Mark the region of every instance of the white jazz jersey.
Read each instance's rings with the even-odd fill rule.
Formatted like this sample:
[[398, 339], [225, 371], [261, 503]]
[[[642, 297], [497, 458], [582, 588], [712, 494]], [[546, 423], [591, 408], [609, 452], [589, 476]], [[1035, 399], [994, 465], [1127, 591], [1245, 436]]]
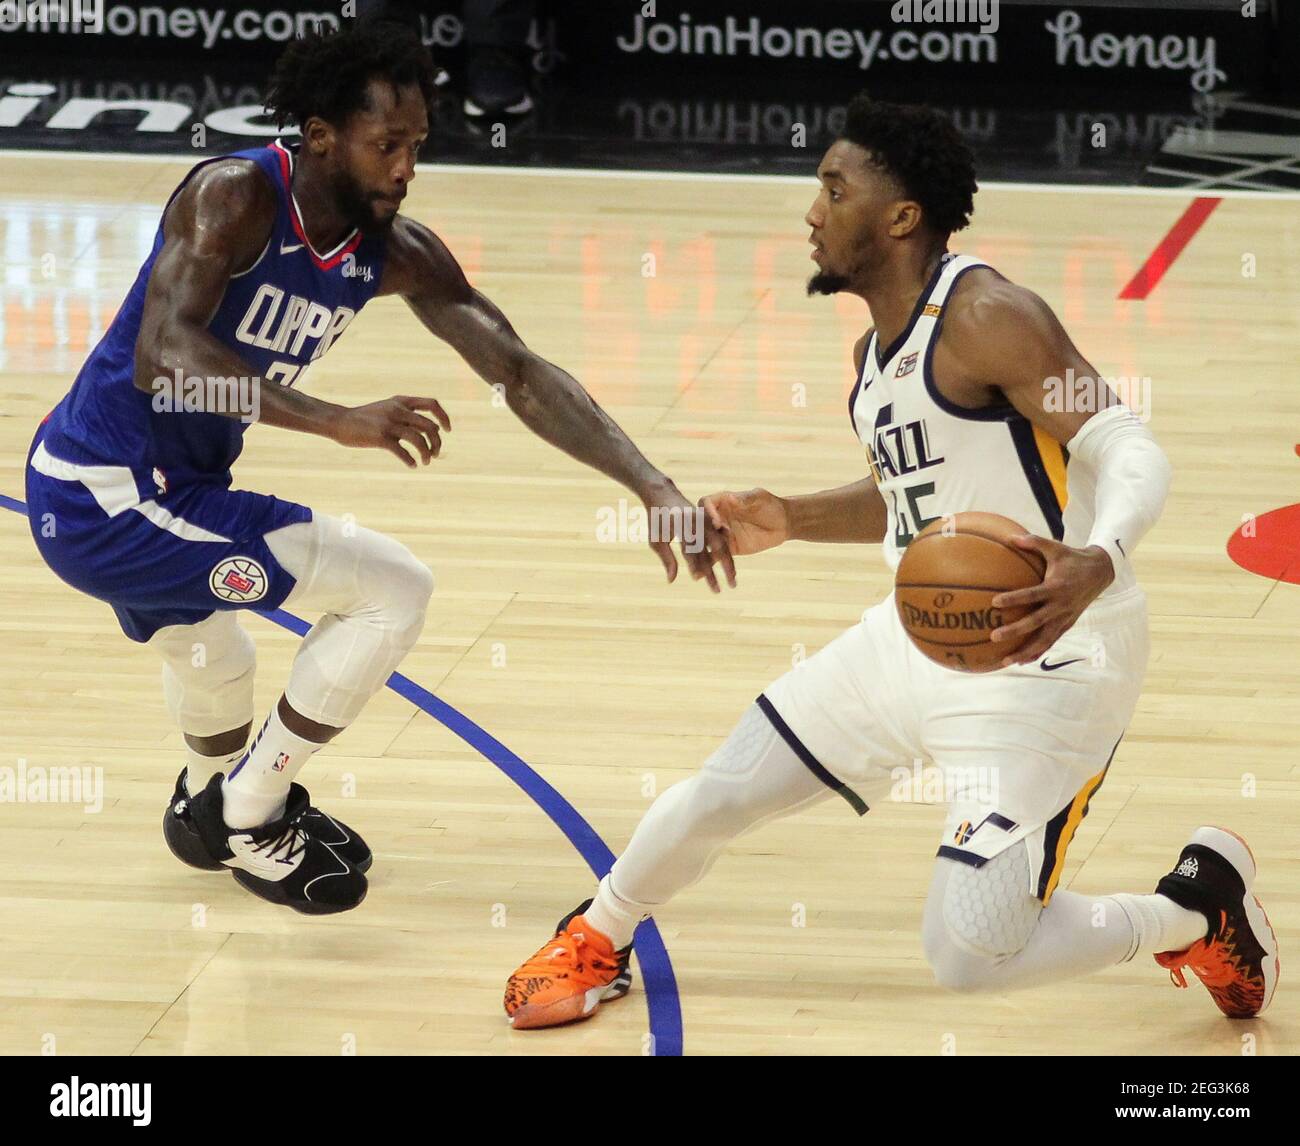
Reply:
[[[864, 613], [860, 622], [766, 688], [757, 703], [804, 764], [860, 813], [888, 802], [943, 802], [948, 809], [938, 856], [977, 867], [1012, 845], [1028, 848], [1031, 872], [1028, 892], [1047, 903], [1063, 874], [1066, 851], [1108, 769], [1137, 702], [1148, 658], [1147, 616], [1143, 592], [1127, 573], [1127, 583], [1113, 584], [1038, 661], [981, 674], [962, 673], [928, 660], [910, 641], [900, 622], [892, 593]], [[939, 393], [932, 374], [932, 356], [952, 287], [963, 272], [982, 264], [970, 257], [944, 258], [895, 345], [881, 350], [873, 335], [849, 406], [890, 513], [884, 554], [894, 568], [908, 542], [930, 520], [964, 510], [984, 510], [1012, 517], [1032, 533], [1083, 546], [1091, 530], [1094, 491], [1081, 466], [1069, 467], [1065, 449], [1008, 406], [972, 411], [955, 406]], [[919, 769], [934, 767], [938, 786], [922, 781]]]
[[[888, 510], [889, 523], [882, 550], [891, 569], [897, 569], [902, 551], [927, 524], [952, 513], [975, 510], [1001, 514], [1021, 524], [1028, 532], [1080, 548], [1086, 546], [1093, 524], [1094, 489], [1090, 477], [1069, 467], [1068, 451], [1048, 433], [1036, 427], [1008, 403], [977, 409], [961, 408], [942, 395], [933, 379], [933, 352], [941, 332], [947, 300], [960, 277], [969, 270], [989, 265], [969, 256], [944, 255], [919, 299], [906, 328], [889, 347], [882, 347], [873, 331], [849, 402], [850, 416]], [[1134, 585], [1132, 572], [1125, 566], [1103, 595], [1114, 595]]]

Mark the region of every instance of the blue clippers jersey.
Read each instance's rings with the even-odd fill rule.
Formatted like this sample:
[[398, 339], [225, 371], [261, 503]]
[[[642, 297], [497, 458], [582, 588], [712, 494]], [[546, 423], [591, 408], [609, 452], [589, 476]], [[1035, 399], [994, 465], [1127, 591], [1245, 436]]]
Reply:
[[[301, 370], [327, 350], [379, 287], [386, 249], [383, 238], [354, 232], [329, 254], [317, 254], [308, 242], [290, 188], [296, 152], [277, 141], [272, 145], [223, 157], [252, 160], [264, 171], [278, 189], [276, 217], [267, 245], [252, 268], [232, 278], [207, 330], [246, 363], [250, 377], [269, 384], [293, 385]], [[115, 319], [82, 368], [72, 388], [46, 421], [44, 443], [51, 456], [75, 464], [129, 466], [143, 498], [192, 481], [230, 482], [229, 468], [241, 451], [246, 422], [216, 414], [154, 410], [154, 397], [134, 386], [134, 355], [149, 277], [165, 239], [161, 222], [151, 251]], [[168, 201], [169, 206], [195, 172], [218, 159], [198, 164]]]

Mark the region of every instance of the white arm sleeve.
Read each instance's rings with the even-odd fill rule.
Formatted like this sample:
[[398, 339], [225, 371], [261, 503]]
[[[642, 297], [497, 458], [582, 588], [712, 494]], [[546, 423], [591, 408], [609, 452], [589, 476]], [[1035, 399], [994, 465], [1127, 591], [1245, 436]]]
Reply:
[[1129, 407], [1117, 404], [1093, 415], [1067, 444], [1071, 467], [1079, 464], [1088, 470], [1095, 489], [1092, 527], [1085, 546], [1099, 545], [1110, 555], [1117, 578], [1135, 550], [1139, 541], [1157, 521], [1167, 498], [1172, 472], [1165, 454], [1146, 427]]

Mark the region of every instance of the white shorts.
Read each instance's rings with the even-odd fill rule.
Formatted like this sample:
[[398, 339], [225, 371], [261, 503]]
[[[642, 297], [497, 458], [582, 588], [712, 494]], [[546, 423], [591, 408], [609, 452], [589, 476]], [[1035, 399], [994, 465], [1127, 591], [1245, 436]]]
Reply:
[[[960, 673], [929, 661], [909, 640], [897, 615], [893, 594], [864, 613], [861, 621], [768, 687], [757, 702], [803, 762], [861, 813], [883, 799], [932, 801], [936, 791], [950, 808], [938, 854], [977, 867], [1021, 839], [1031, 850], [1031, 893], [1047, 904], [1059, 880], [1067, 847], [1103, 778], [1135, 708], [1145, 672], [1149, 648], [1145, 594], [1135, 586], [1096, 601], [1036, 663], [979, 674]], [[927, 764], [939, 771], [921, 774]]]

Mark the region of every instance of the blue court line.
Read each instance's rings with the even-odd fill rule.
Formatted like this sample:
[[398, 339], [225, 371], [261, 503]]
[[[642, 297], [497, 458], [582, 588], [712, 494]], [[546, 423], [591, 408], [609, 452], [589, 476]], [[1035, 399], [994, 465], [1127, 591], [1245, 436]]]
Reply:
[[[395, 671], [388, 680], [386, 686], [449, 729], [499, 769], [531, 798], [556, 824], [598, 878], [602, 878], [614, 863], [614, 854], [582, 815], [547, 781], [481, 726], [407, 677]], [[652, 1042], [649, 1051], [656, 1056], [681, 1056], [683, 1037], [680, 1003], [675, 976], [664, 942], [653, 919], [639, 925], [634, 940], [646, 998]], [[311, 625], [283, 609], [253, 611], [301, 637], [309, 631]], [[26, 503], [0, 493], [0, 506], [26, 516]]]

